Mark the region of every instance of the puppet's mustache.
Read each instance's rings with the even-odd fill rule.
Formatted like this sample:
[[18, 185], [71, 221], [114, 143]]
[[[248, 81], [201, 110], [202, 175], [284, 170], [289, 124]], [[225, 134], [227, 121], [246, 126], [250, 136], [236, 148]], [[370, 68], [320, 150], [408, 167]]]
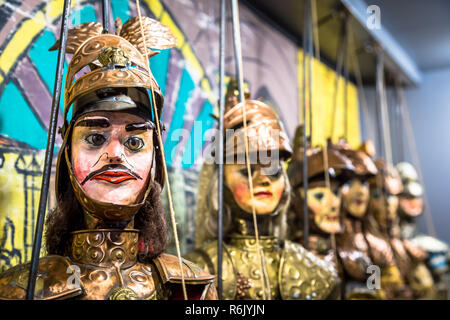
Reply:
[[142, 179], [138, 174], [132, 171], [125, 166], [121, 164], [108, 164], [99, 169], [92, 172], [87, 175], [81, 184], [82, 185], [83, 185], [88, 181], [96, 176], [106, 172], [111, 171], [118, 172], [118, 171], [126, 173], [132, 176], [137, 179]]

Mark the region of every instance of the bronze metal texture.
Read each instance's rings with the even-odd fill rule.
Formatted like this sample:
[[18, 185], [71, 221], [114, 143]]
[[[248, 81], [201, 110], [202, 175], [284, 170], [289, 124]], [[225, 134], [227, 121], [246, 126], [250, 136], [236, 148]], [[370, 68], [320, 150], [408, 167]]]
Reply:
[[[354, 169], [350, 159], [345, 156], [335, 149], [327, 148], [328, 163], [329, 173], [331, 171], [334, 175], [336, 177], [345, 172], [352, 172]], [[303, 153], [298, 149], [294, 151], [294, 155], [288, 167], [288, 174], [292, 187], [296, 188], [302, 185], [303, 179], [303, 172], [302, 168], [303, 160]], [[308, 166], [308, 179], [311, 179], [325, 173], [324, 154], [323, 155], [324, 150], [315, 149], [311, 149], [307, 156]]]
[[224, 127], [226, 131], [232, 129], [236, 130], [231, 137], [226, 136], [225, 154], [230, 155], [245, 154], [245, 132], [242, 126], [243, 120], [243, 107], [246, 111], [247, 127], [247, 135], [249, 143], [249, 152], [251, 153], [272, 151], [277, 150], [282, 158], [287, 158], [293, 153], [289, 143], [289, 139], [279, 118], [275, 111], [270, 107], [262, 102], [255, 100], [247, 100], [243, 103], [240, 103], [232, 107], [227, 108], [224, 115]]
[[[66, 78], [65, 91], [65, 112], [66, 116], [72, 102], [82, 95], [96, 91], [102, 88], [111, 87], [137, 87], [149, 89], [153, 89], [161, 102], [163, 98], [158, 85], [152, 74], [147, 68], [147, 64], [143, 55], [130, 42], [119, 36], [108, 34], [103, 34], [89, 39], [80, 46], [75, 53], [69, 65]], [[100, 63], [97, 59], [104, 57], [104, 50], [109, 48], [120, 48], [127, 57], [128, 61], [126, 65], [109, 63], [107, 66], [98, 66], [76, 80], [74, 78], [77, 73], [84, 68]], [[159, 112], [161, 112], [162, 105], [158, 105]]]
[[[273, 236], [260, 237], [260, 243], [266, 264], [273, 299], [293, 300], [304, 299], [325, 299], [330, 297], [338, 282], [337, 273], [332, 266], [297, 244], [286, 240], [282, 247]], [[254, 237], [238, 235], [233, 235], [229, 244], [224, 244], [223, 273], [223, 298], [228, 300], [233, 299], [263, 299], [261, 277], [258, 271], [258, 264], [256, 256], [256, 246]], [[216, 274], [217, 254], [217, 241], [213, 240], [185, 256], [212, 274]]]
[[[41, 300], [64, 299], [74, 298], [85, 300], [104, 300], [171, 299], [171, 289], [180, 285], [181, 273], [175, 256], [162, 254], [150, 263], [141, 263], [137, 261], [138, 243], [138, 230], [97, 229], [72, 232], [72, 242], [67, 254], [68, 258], [54, 255], [40, 259], [35, 298]], [[24, 299], [25, 295], [29, 269], [28, 264], [23, 264], [8, 270], [0, 275], [0, 299]], [[188, 293], [201, 290], [201, 299], [217, 299], [217, 295], [214, 285], [214, 278], [189, 261], [183, 260], [183, 272], [187, 285]]]

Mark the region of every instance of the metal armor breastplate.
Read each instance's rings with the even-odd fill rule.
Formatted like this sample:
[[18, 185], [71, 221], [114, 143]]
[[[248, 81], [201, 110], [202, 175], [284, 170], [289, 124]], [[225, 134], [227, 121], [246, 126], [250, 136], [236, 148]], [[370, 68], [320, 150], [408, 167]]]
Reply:
[[372, 263], [370, 256], [369, 249], [361, 230], [360, 221], [354, 221], [347, 218], [344, 222], [345, 226], [345, 232], [337, 236], [336, 240], [339, 257], [345, 271], [346, 276], [353, 280], [364, 281], [367, 279], [367, 269]]
[[94, 230], [77, 231], [73, 233], [72, 244], [69, 256], [71, 261], [79, 267], [84, 294], [82, 299], [93, 299], [97, 300], [110, 299], [112, 300], [123, 299], [131, 300], [156, 298], [156, 283], [153, 277], [154, 267], [137, 262], [138, 242], [138, 230], [126, 230], [122, 231], [106, 230]]
[[[35, 299], [41, 300], [64, 299], [73, 298], [87, 300], [139, 300], [178, 299], [177, 291], [181, 291], [181, 272], [183, 272], [186, 283], [188, 298], [193, 300], [218, 299], [214, 285], [214, 277], [205, 272], [192, 263], [183, 259], [182, 270], [180, 270], [177, 257], [163, 253], [148, 263], [142, 263], [137, 260], [138, 246], [138, 231], [131, 229], [89, 229], [72, 233], [71, 245], [67, 253], [68, 257], [53, 255], [47, 256], [39, 260], [38, 272], [36, 284]], [[28, 281], [29, 264], [22, 264], [8, 270], [0, 275], [0, 299], [24, 299]]]
[[[261, 274], [260, 262], [258, 258], [256, 243], [255, 238], [251, 236], [232, 235], [230, 244], [228, 248], [233, 264], [238, 271], [237, 276], [237, 299], [242, 299], [259, 300], [264, 298], [263, 289], [263, 278]], [[278, 272], [280, 260], [280, 251], [275, 237], [260, 237], [259, 242], [262, 249], [263, 259], [265, 262], [265, 271], [270, 282], [272, 299], [279, 299], [278, 276]]]
[[[336, 288], [339, 281], [334, 267], [294, 242], [284, 241], [283, 246], [278, 246], [276, 238], [268, 237], [261, 237], [260, 243], [264, 248], [264, 253], [272, 291], [272, 299], [295, 300], [336, 298]], [[240, 235], [238, 239], [233, 237], [229, 244], [224, 244], [223, 261], [223, 298], [228, 300], [233, 299], [261, 299], [262, 291], [262, 283], [259, 276], [260, 272], [259, 263], [256, 255], [255, 240], [252, 236], [246, 237]], [[205, 244], [185, 256], [210, 273], [215, 274], [217, 266], [217, 240]]]

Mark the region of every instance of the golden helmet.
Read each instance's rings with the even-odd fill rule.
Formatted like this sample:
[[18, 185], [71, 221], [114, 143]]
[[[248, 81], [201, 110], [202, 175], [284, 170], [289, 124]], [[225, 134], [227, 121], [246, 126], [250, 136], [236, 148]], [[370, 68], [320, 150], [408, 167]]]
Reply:
[[[70, 142], [73, 123], [80, 116], [85, 113], [95, 111], [125, 111], [134, 113], [155, 123], [159, 120], [163, 106], [163, 96], [146, 60], [159, 52], [151, 49], [164, 49], [173, 47], [176, 43], [176, 39], [167, 27], [154, 20], [147, 17], [142, 17], [142, 26], [144, 30], [145, 42], [141, 31], [139, 17], [129, 19], [122, 27], [120, 20], [117, 24], [116, 34], [102, 34], [103, 29], [101, 23], [84, 23], [69, 30], [67, 41], [66, 53], [73, 54], [66, 76], [64, 102], [64, 124], [61, 130], [63, 141], [58, 157], [56, 172], [56, 195], [58, 199], [65, 193], [70, 185], [66, 182], [70, 180], [76, 197], [86, 210], [102, 218], [109, 220], [122, 220], [135, 214], [144, 203], [148, 190], [142, 202], [134, 205], [121, 206], [100, 202], [90, 198], [85, 194], [73, 174], [70, 156]], [[152, 178], [163, 185], [164, 177], [162, 165], [162, 156], [160, 148], [155, 147], [152, 174]], [[158, 118], [154, 114], [148, 89], [153, 91], [154, 102], [157, 108]], [[59, 41], [50, 50], [56, 49], [60, 46]], [[156, 142], [158, 132], [154, 131], [153, 136]], [[69, 120], [69, 110], [71, 114]]]

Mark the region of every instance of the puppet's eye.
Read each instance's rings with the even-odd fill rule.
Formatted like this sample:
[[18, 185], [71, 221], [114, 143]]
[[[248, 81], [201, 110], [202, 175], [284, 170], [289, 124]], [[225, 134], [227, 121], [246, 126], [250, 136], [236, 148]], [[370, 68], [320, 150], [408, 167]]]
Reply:
[[244, 168], [240, 170], [239, 169], [240, 174], [244, 176], [244, 177], [248, 177], [248, 170], [246, 166], [245, 168]]
[[324, 196], [324, 193], [322, 192], [317, 192], [319, 193], [315, 193], [314, 196], [316, 199], [320, 201]]
[[127, 140], [126, 140], [124, 144], [129, 150], [134, 151], [139, 151], [144, 145], [144, 143], [142, 139], [137, 137], [131, 137]]
[[103, 135], [99, 134], [90, 134], [84, 139], [90, 144], [96, 146], [100, 146], [104, 143], [106, 139]]

